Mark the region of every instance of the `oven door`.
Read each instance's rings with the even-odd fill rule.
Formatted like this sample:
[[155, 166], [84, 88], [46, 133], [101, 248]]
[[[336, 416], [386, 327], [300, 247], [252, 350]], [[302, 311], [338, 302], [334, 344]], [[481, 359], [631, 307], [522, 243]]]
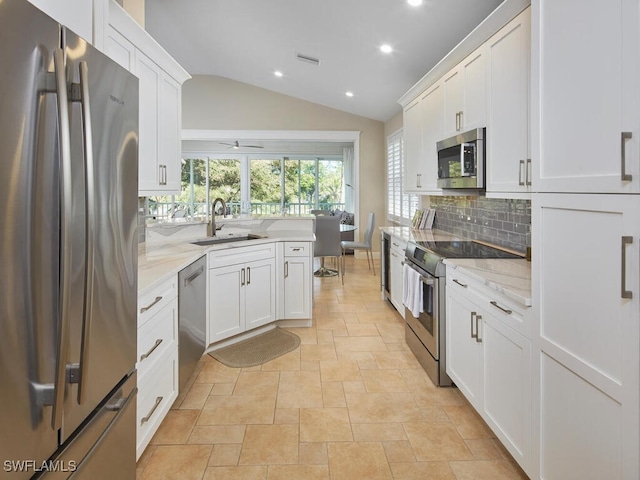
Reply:
[[413, 263], [406, 261], [409, 266], [420, 274], [420, 286], [423, 296], [421, 312], [418, 317], [414, 317], [410, 309], [405, 308], [405, 318], [407, 323], [411, 329], [421, 341], [435, 360], [439, 360], [439, 291], [438, 278], [431, 275]]

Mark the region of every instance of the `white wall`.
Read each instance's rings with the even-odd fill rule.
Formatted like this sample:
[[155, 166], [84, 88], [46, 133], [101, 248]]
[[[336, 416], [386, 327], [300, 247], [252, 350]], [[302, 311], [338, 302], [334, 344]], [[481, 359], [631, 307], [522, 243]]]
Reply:
[[[364, 235], [369, 210], [376, 212], [376, 226], [384, 225], [385, 218], [385, 144], [384, 123], [358, 116], [218, 76], [195, 75], [183, 85], [183, 129], [230, 130], [309, 130], [360, 131], [359, 205], [358, 234]], [[379, 235], [374, 235], [374, 250], [379, 251]]]

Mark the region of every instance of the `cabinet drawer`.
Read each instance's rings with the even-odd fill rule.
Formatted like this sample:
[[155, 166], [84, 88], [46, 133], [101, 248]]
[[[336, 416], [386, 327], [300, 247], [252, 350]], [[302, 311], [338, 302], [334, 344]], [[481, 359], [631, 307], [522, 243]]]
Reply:
[[137, 439], [137, 456], [139, 457], [166, 415], [177, 396], [178, 386], [177, 382], [178, 374], [178, 352], [176, 347], [166, 353], [148, 374], [145, 379], [138, 379], [138, 392], [136, 421]]
[[391, 236], [391, 243], [390, 248], [397, 253], [402, 255], [403, 257], [405, 252], [407, 244], [407, 241], [406, 241], [394, 236]]
[[307, 242], [285, 242], [284, 247], [284, 255], [287, 257], [305, 257], [309, 256], [312, 250], [311, 243]]
[[493, 289], [488, 287], [460, 272], [460, 269], [447, 268], [447, 290], [457, 292], [474, 303], [479, 307], [489, 312], [504, 323], [525, 337], [530, 339], [531, 333], [531, 327], [529, 318], [530, 307], [524, 306]]
[[174, 298], [171, 302], [153, 316], [138, 330], [137, 365], [139, 379], [144, 379], [149, 371], [168, 350], [175, 347], [177, 322], [177, 299]]
[[177, 294], [177, 275], [172, 275], [170, 278], [151, 290], [138, 297], [138, 327], [140, 327], [154, 315], [161, 310], [168, 304], [176, 298]]
[[211, 251], [208, 255], [208, 262], [209, 268], [238, 264], [270, 258], [275, 258], [275, 242], [246, 247], [236, 247], [220, 250]]

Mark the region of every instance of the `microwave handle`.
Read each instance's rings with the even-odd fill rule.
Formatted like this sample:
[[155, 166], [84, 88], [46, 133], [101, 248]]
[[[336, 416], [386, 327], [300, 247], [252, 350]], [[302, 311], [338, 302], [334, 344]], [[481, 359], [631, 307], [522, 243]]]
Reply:
[[473, 155], [475, 159], [476, 155], [476, 144], [474, 143], [463, 143], [461, 144], [460, 153], [461, 171], [461, 175], [462, 177], [469, 176], [469, 172], [465, 171], [464, 166], [465, 168], [464, 154], [465, 156], [465, 148], [471, 148], [473, 151]]

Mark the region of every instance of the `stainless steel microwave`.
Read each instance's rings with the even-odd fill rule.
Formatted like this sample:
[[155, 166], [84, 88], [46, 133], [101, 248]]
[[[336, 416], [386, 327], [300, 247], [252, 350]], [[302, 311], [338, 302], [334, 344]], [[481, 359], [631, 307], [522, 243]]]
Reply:
[[485, 167], [484, 163], [485, 155], [485, 128], [478, 128], [441, 141], [437, 143], [438, 175], [438, 188], [449, 189], [461, 188], [466, 189], [485, 189]]

